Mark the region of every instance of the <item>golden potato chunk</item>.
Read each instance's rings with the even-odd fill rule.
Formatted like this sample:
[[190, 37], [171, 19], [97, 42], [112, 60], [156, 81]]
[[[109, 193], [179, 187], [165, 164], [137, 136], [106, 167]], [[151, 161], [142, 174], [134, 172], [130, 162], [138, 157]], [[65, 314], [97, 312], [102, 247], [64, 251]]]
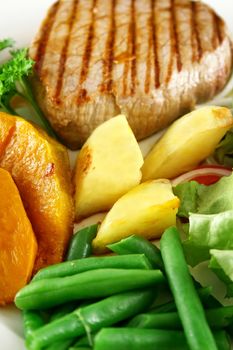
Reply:
[[[30, 220], [38, 242], [38, 252], [35, 265], [35, 271], [45, 266], [62, 261], [69, 239], [72, 234], [73, 220], [73, 205], [71, 185], [71, 174], [68, 156], [66, 148], [51, 138], [42, 130], [21, 118], [8, 115], [4, 113], [0, 113], [0, 150], [5, 146], [0, 158], [0, 166], [10, 172], [17, 186], [27, 213]], [[6, 128], [13, 124], [14, 126], [10, 139], [6, 142], [2, 135], [6, 134]]]
[[165, 229], [176, 224], [176, 215], [179, 205], [179, 199], [173, 194], [171, 185], [168, 180], [156, 180], [143, 183], [134, 188], [123, 196], [116, 202], [103, 221], [100, 227], [96, 237], [93, 242], [93, 246], [96, 253], [100, 253], [104, 251], [107, 244], [113, 243], [133, 234], [137, 234], [149, 239], [159, 238]]
[[155, 145], [146, 157], [142, 169], [142, 177], [143, 181], [160, 178], [173, 178], [196, 167], [199, 163], [212, 154], [219, 142], [226, 133], [233, 125], [233, 118], [230, 110], [224, 107], [219, 107], [207, 106], [194, 111], [184, 116], [173, 123]]
[[143, 159], [141, 151], [132, 131], [129, 126], [125, 116], [120, 115], [107, 121], [97, 128], [88, 139], [81, 150], [77, 159], [75, 174], [75, 206], [77, 219], [89, 216], [96, 213], [109, 210], [112, 206], [121, 196], [140, 183], [141, 177], [141, 167], [143, 163]]

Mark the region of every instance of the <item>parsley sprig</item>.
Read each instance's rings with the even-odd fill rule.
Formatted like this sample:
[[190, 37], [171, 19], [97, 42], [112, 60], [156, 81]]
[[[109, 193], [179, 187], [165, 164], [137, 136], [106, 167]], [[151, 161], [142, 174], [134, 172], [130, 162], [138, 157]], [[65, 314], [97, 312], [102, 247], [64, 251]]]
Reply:
[[14, 43], [14, 41], [12, 39], [8, 38], [9, 39], [5, 39], [1, 41], [0, 42], [0, 51], [1, 51], [7, 48], [13, 47]]
[[[32, 106], [35, 112], [35, 122], [43, 126], [50, 135], [56, 137], [55, 134], [48, 121], [44, 116], [42, 112], [35, 99], [31, 85], [28, 78], [33, 72], [34, 61], [28, 57], [28, 49], [26, 48], [16, 50], [11, 50], [10, 53], [11, 56], [9, 60], [4, 63], [0, 65], [0, 110], [10, 114], [17, 115], [17, 112], [13, 108], [11, 104], [12, 98], [17, 95], [21, 96], [24, 99]], [[12, 47], [14, 43], [12, 39], [6, 39], [0, 42], [0, 51]]]

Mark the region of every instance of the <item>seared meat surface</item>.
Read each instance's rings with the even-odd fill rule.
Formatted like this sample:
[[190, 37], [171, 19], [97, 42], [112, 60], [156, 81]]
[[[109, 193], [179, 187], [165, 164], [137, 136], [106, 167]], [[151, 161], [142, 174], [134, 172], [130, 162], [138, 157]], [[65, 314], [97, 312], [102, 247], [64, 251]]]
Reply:
[[125, 114], [138, 140], [145, 138], [169, 124], [181, 115], [192, 109], [196, 104], [210, 99], [224, 87], [229, 78], [232, 68], [232, 44], [223, 20], [209, 7], [201, 2], [185, 0], [60, 0], [51, 7], [30, 49], [30, 55], [36, 62], [35, 69], [36, 73], [33, 82], [39, 104], [55, 130], [65, 144], [74, 149], [80, 147], [95, 128], [104, 121], [120, 113]]

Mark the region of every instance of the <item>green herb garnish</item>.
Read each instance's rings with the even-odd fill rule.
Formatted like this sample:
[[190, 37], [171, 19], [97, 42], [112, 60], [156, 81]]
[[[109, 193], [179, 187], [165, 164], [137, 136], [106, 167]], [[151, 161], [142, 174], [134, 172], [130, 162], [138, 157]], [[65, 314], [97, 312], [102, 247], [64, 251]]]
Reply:
[[[25, 100], [31, 105], [35, 112], [35, 122], [41, 125], [51, 136], [56, 137], [56, 136], [48, 121], [44, 116], [40, 108], [37, 103], [33, 93], [31, 85], [28, 78], [33, 72], [34, 61], [28, 57], [28, 51], [27, 47], [22, 49], [10, 51], [11, 58], [0, 66], [0, 110], [10, 114], [17, 115], [17, 113], [14, 109], [11, 104], [12, 98], [17, 95], [22, 97]], [[10, 39], [6, 39], [0, 42], [0, 51], [13, 45], [13, 41]]]

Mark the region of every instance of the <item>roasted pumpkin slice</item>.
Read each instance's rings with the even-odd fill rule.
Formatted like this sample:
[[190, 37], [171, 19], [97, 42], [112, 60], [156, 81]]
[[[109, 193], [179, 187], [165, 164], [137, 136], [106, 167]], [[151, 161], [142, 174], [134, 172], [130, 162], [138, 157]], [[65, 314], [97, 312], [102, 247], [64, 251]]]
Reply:
[[37, 245], [35, 236], [30, 222], [25, 211], [19, 192], [9, 172], [0, 168], [0, 277], [0, 305], [4, 305], [13, 301], [16, 293], [20, 289], [27, 283], [31, 276], [37, 252]]
[[[10, 172], [21, 196], [25, 209], [30, 220], [38, 242], [38, 252], [34, 271], [48, 265], [60, 262], [64, 255], [69, 239], [72, 234], [74, 210], [73, 205], [71, 182], [71, 173], [67, 149], [63, 146], [48, 136], [44, 131], [21, 118], [9, 115], [4, 113], [0, 113], [0, 149], [5, 146], [4, 152], [0, 153], [0, 166]], [[9, 135], [6, 131], [7, 128], [13, 128], [10, 138], [6, 136], [1, 139], [1, 135]]]

